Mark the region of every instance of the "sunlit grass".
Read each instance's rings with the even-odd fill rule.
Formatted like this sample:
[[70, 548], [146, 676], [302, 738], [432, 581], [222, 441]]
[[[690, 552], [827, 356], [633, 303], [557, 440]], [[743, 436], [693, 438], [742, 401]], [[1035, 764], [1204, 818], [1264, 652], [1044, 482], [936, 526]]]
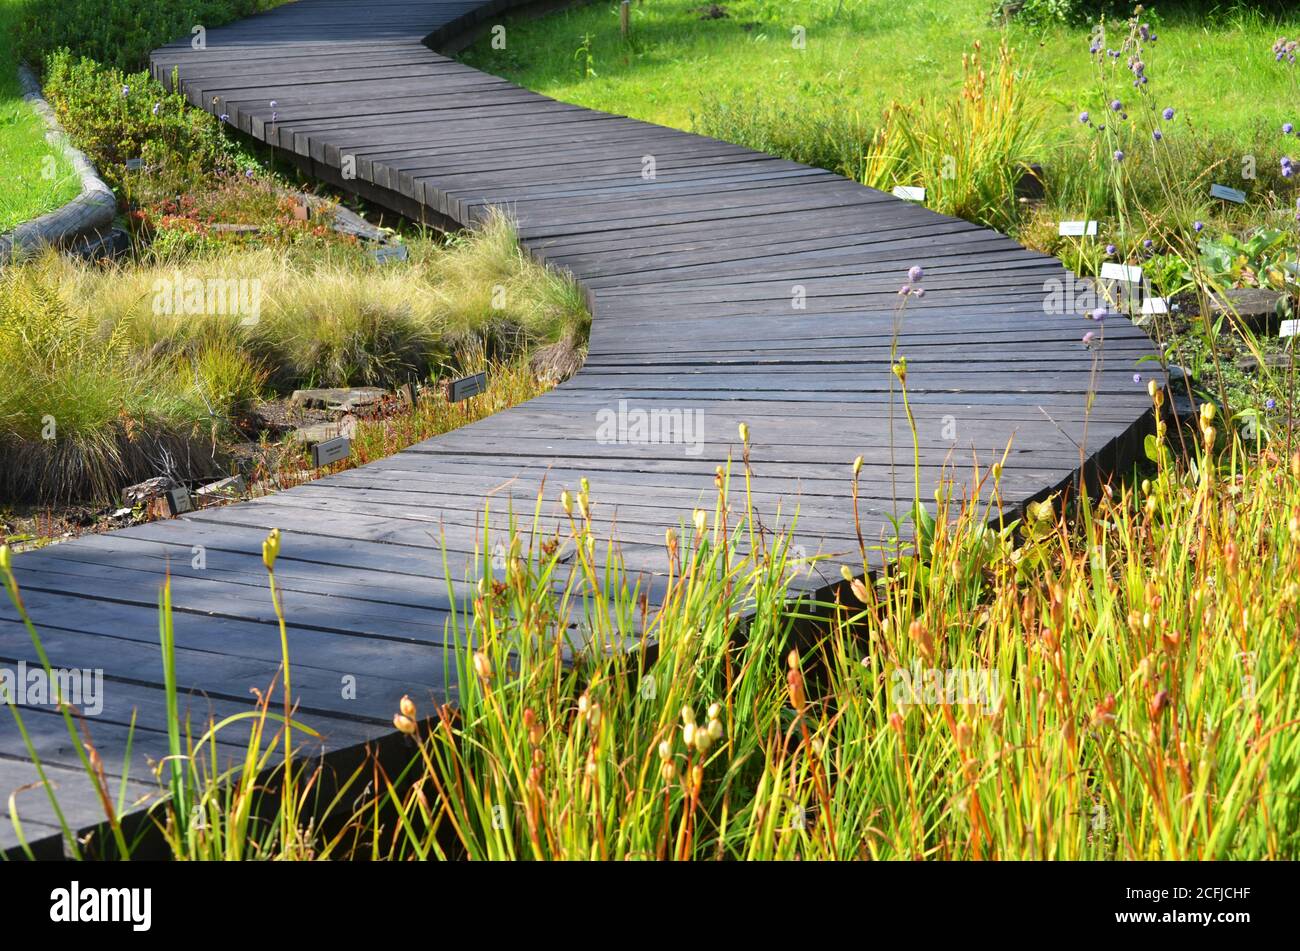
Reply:
[[4, 170], [0, 180], [0, 232], [8, 231], [17, 225], [57, 208], [77, 195], [81, 187], [75, 172], [61, 150], [52, 147], [45, 139], [46, 127], [43, 121], [23, 100], [17, 74], [18, 61], [13, 41], [17, 13], [21, 0], [0, 0], [0, 167]]

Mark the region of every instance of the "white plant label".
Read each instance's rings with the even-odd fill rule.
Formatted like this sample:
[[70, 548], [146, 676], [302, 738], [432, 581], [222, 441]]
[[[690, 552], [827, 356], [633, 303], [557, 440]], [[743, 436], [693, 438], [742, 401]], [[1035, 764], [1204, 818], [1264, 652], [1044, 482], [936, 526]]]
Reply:
[[1077, 237], [1088, 236], [1095, 236], [1098, 231], [1098, 223], [1094, 220], [1087, 221], [1061, 221], [1058, 226], [1058, 235], [1063, 236]]
[[1102, 279], [1119, 281], [1132, 284], [1141, 283], [1143, 276], [1142, 268], [1138, 266], [1131, 266], [1108, 262], [1102, 264], [1101, 273]]
[[926, 189], [922, 187], [908, 186], [896, 186], [892, 192], [894, 196], [908, 201], [923, 202], [926, 196]]

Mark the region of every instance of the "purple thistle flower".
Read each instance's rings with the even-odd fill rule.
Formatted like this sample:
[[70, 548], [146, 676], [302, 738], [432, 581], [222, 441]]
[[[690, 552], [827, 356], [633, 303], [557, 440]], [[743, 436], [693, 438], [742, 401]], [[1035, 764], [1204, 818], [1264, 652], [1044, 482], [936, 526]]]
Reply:
[[1103, 321], [1107, 315], [1107, 310], [1103, 307], [1098, 307], [1089, 314], [1089, 319], [1096, 321]]
[[1117, 247], [1113, 244], [1108, 244], [1105, 249], [1106, 256], [1114, 257], [1117, 252]]
[[1143, 243], [1144, 248], [1148, 250], [1152, 249], [1154, 245], [1153, 239], [1145, 239]]
[[1123, 162], [1125, 158], [1125, 153], [1121, 150], [1116, 150], [1114, 154], [1114, 160], [1117, 162]]
[[1171, 107], [1166, 107], [1161, 114], [1165, 121], [1172, 121], [1175, 115], [1175, 110]]
[[1152, 135], [1154, 141], [1158, 142], [1163, 139], [1163, 135], [1161, 131], [1157, 129], [1153, 131]]
[[910, 295], [912, 289], [910, 285], [904, 284], [898, 292], [898, 296], [906, 296]]
[[1282, 127], [1282, 131], [1284, 135], [1291, 135], [1294, 131], [1294, 125], [1290, 122], [1285, 122]]
[[1204, 228], [1204, 224], [1201, 220], [1194, 221], [1193, 227], [1195, 232], [1200, 233]]
[[1079, 114], [1079, 119], [1080, 123], [1085, 124], [1089, 124], [1090, 120], [1090, 114], [1086, 111], [1084, 111]]
[[1116, 112], [1121, 112], [1123, 108], [1122, 102], [1117, 99], [1110, 102], [1110, 107], [1111, 111]]
[[1265, 405], [1266, 410], [1271, 411], [1275, 409], [1276, 405], [1275, 399], [1270, 397], [1266, 400]]
[[911, 283], [918, 283], [924, 278], [924, 271], [922, 267], [918, 266], [912, 266], [908, 272], [908, 278]]

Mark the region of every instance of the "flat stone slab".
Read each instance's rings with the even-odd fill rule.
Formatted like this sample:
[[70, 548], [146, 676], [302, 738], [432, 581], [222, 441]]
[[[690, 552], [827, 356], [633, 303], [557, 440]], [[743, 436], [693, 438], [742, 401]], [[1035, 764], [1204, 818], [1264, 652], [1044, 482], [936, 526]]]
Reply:
[[1282, 292], [1264, 288], [1239, 288], [1228, 290], [1212, 296], [1211, 301], [1212, 312], [1217, 315], [1234, 313], [1243, 319], [1264, 320], [1278, 315], [1281, 303], [1289, 296]]
[[293, 433], [292, 438], [300, 440], [309, 446], [342, 436], [351, 438], [355, 435], [356, 422], [355, 417], [345, 416], [338, 420], [313, 424], [299, 428]]
[[357, 388], [317, 388], [298, 390], [291, 395], [291, 402], [298, 406], [344, 412], [352, 412], [360, 408], [377, 404], [385, 397], [387, 391], [377, 387], [359, 387]]

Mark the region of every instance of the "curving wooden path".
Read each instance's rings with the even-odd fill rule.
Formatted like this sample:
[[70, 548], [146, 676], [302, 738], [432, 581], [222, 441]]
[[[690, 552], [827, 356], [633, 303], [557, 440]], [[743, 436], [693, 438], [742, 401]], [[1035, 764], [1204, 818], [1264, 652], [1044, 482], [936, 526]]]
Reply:
[[[893, 482], [911, 499], [911, 436], [895, 399], [896, 471], [890, 467], [890, 347], [900, 286], [910, 265], [924, 265], [926, 296], [909, 302], [899, 338], [922, 444], [923, 490], [931, 494], [947, 464], [961, 487], [974, 457], [987, 467], [1012, 443], [1002, 482], [1003, 499], [1016, 507], [1071, 480], [1083, 455], [1104, 464], [1122, 463], [1148, 419], [1146, 334], [1117, 317], [1106, 322], [1101, 362], [1079, 342], [1087, 321], [1043, 312], [1045, 282], [1069, 278], [1060, 263], [981, 227], [939, 215], [831, 174], [721, 142], [557, 102], [455, 62], [431, 50], [516, 3], [422, 0], [303, 0], [208, 33], [205, 51], [182, 41], [154, 53], [153, 72], [167, 81], [175, 72], [188, 99], [295, 157], [311, 173], [437, 225], [473, 225], [493, 207], [508, 208], [532, 254], [571, 273], [587, 290], [594, 314], [587, 365], [574, 379], [535, 400], [382, 461], [270, 497], [62, 544], [17, 558], [17, 574], [55, 666], [105, 669], [105, 709], [88, 723], [110, 777], [121, 776], [127, 723], [139, 711], [128, 799], [154, 791], [145, 763], [165, 755], [156, 605], [163, 571], [173, 571], [180, 680], [198, 717], [240, 709], [273, 677], [280, 651], [259, 552], [269, 528], [285, 531], [278, 574], [285, 589], [296, 692], [304, 714], [335, 753], [393, 734], [390, 719], [402, 694], [447, 696], [447, 591], [440, 548], [444, 538], [456, 572], [482, 540], [484, 499], [492, 496], [496, 538], [509, 503], [527, 515], [545, 478], [547, 526], [557, 525], [559, 492], [589, 477], [598, 522], [618, 534], [626, 560], [651, 586], [664, 565], [663, 532], [713, 497], [714, 468], [738, 452], [737, 423], [751, 426], [758, 505], [767, 528], [785, 527], [798, 507], [800, 544], [857, 565], [849, 504], [850, 465], [862, 453], [863, 514], [869, 534], [879, 537], [894, 506]], [[73, 823], [87, 826], [103, 818], [57, 716], [31, 707], [25, 719]], [[618, 412], [620, 400], [628, 411], [681, 410], [701, 424], [695, 443], [611, 443], [598, 437], [602, 411]], [[8, 715], [0, 726], [0, 798], [35, 778]], [[16, 798], [30, 839], [57, 853], [56, 830], [42, 791], [30, 788]], [[8, 602], [0, 606], [0, 668], [36, 658]], [[805, 583], [818, 588], [839, 578], [835, 557]], [[8, 821], [0, 823], [0, 847], [15, 842]], [[343, 698], [344, 677], [356, 678], [356, 699]], [[192, 568], [194, 545], [205, 549], [206, 566]]]

